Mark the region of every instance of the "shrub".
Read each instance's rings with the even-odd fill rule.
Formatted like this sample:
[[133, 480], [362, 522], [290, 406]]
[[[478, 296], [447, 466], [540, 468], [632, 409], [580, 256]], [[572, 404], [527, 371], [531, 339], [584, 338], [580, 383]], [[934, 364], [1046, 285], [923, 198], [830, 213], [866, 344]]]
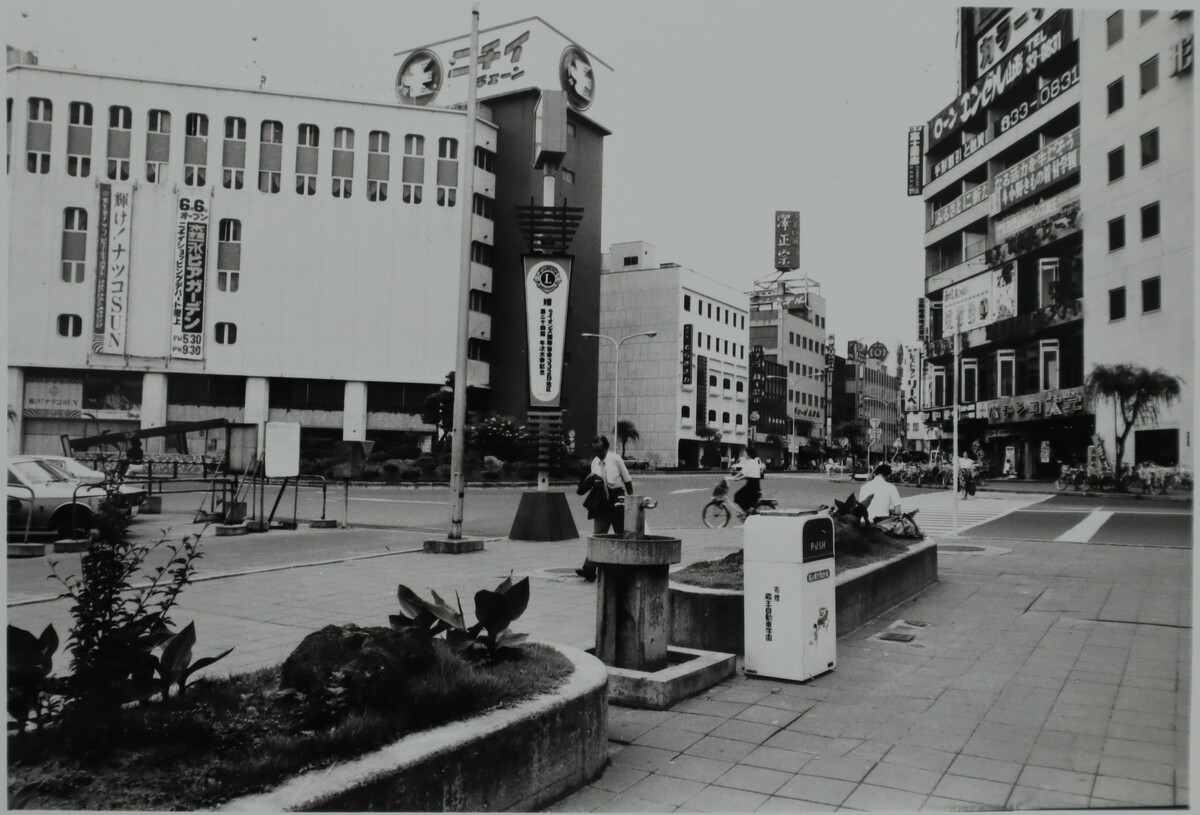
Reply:
[[402, 583], [397, 591], [401, 614], [388, 617], [393, 628], [418, 634], [431, 639], [444, 634], [446, 643], [456, 651], [463, 651], [480, 644], [491, 658], [502, 648], [512, 646], [524, 641], [528, 635], [512, 633], [509, 629], [510, 624], [522, 615], [528, 606], [530, 590], [528, 577], [514, 584], [511, 575], [494, 590], [479, 590], [475, 595], [476, 625], [466, 626], [461, 600], [456, 593], [457, 609], [448, 605], [435, 591], [430, 590], [433, 600], [426, 601]]

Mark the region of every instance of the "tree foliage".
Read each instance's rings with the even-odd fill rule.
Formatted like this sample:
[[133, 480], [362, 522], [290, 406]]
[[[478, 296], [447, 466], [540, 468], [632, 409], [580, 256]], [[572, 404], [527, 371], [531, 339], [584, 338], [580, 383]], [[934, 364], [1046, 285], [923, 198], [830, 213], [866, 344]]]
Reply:
[[640, 435], [635, 425], [630, 420], [620, 420], [617, 425], [617, 435], [618, 439], [621, 444], [621, 454], [623, 458], [626, 454], [626, 447], [629, 442], [638, 442], [640, 439]]
[[1126, 443], [1135, 426], [1139, 423], [1152, 424], [1158, 421], [1161, 409], [1171, 406], [1180, 399], [1184, 380], [1161, 369], [1151, 370], [1125, 363], [1110, 365], [1095, 365], [1086, 378], [1084, 388], [1085, 397], [1090, 404], [1104, 399], [1114, 403], [1122, 419], [1123, 429], [1119, 430], [1115, 447], [1115, 467], [1120, 473]]
[[445, 385], [436, 392], [430, 395], [424, 400], [420, 416], [422, 421], [435, 427], [435, 431], [433, 443], [434, 452], [443, 452], [448, 445], [450, 435], [453, 429], [455, 383], [455, 374], [452, 370], [445, 376]]

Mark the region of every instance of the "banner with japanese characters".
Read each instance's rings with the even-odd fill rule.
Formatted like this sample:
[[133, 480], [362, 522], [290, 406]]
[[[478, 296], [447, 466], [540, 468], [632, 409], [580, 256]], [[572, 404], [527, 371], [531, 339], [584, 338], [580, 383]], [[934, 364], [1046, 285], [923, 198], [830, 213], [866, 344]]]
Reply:
[[172, 307], [171, 358], [202, 360], [204, 356], [204, 308], [209, 229], [209, 204], [204, 198], [180, 196], [177, 205], [176, 247]]
[[99, 184], [99, 211], [97, 241], [95, 302], [93, 325], [92, 353], [126, 354], [126, 318], [129, 301], [131, 265], [130, 258], [132, 227], [132, 184]]
[[998, 213], [1056, 183], [1071, 173], [1079, 170], [1080, 146], [1080, 128], [1075, 128], [1026, 158], [1019, 161], [996, 175], [992, 181], [992, 212]]
[[573, 257], [567, 256], [527, 256], [523, 257], [525, 278], [526, 312], [529, 371], [530, 405], [534, 407], [558, 407], [560, 403], [570, 277]]

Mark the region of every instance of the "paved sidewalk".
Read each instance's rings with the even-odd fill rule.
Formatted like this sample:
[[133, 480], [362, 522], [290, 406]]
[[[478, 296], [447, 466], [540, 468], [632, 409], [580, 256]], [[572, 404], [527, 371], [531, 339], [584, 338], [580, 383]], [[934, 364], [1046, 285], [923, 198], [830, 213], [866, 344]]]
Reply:
[[[942, 540], [939, 584], [839, 641], [837, 670], [802, 685], [736, 676], [665, 713], [610, 707], [611, 765], [598, 780], [551, 807], [557, 811], [688, 811], [945, 810], [1187, 805], [1189, 798], [1188, 754], [1191, 669], [1191, 552], [1174, 548], [956, 539]], [[307, 633], [329, 623], [384, 624], [396, 607], [396, 584], [468, 597], [514, 573], [532, 576], [530, 608], [514, 627], [538, 639], [589, 648], [594, 637], [595, 587], [574, 577], [585, 543], [488, 542], [485, 551], [459, 557], [415, 552], [413, 534], [372, 529], [327, 531], [369, 557], [225, 576], [186, 589], [175, 622], [197, 621], [197, 658], [234, 644], [236, 651], [216, 666], [230, 672], [278, 664]], [[738, 530], [683, 530], [684, 562], [727, 555], [741, 546]], [[52, 621], [64, 636], [70, 624], [65, 600], [9, 607], [9, 622], [35, 631]], [[917, 635], [911, 643], [884, 642], [877, 636], [901, 622], [925, 624], [904, 629]], [[245, 545], [266, 550], [283, 532], [245, 538]]]

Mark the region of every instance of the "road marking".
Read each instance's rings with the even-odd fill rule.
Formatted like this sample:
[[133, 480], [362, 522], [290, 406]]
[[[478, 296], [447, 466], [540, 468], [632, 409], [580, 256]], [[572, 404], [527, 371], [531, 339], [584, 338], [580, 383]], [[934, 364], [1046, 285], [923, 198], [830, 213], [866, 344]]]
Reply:
[[1097, 531], [1111, 518], [1114, 513], [1110, 511], [1094, 510], [1085, 518], [1076, 525], [1059, 536], [1054, 540], [1069, 542], [1088, 542]]
[[374, 498], [350, 497], [350, 501], [377, 502], [407, 504], [432, 505], [443, 506], [450, 504], [446, 501], [417, 501], [398, 499]]
[[[980, 495], [968, 500], [960, 500], [958, 512], [958, 534], [962, 533], [968, 529], [992, 521], [1046, 500], [1052, 496], [1041, 494], [1027, 494], [1005, 493], [1001, 495]], [[952, 535], [954, 530], [954, 495], [948, 492], [938, 492], [902, 497], [902, 511], [921, 510], [914, 520], [926, 534], [939, 535]]]
[[686, 489], [681, 489], [673, 491], [669, 494], [674, 495], [688, 493], [701, 492], [705, 492], [707, 488], [688, 488]]

